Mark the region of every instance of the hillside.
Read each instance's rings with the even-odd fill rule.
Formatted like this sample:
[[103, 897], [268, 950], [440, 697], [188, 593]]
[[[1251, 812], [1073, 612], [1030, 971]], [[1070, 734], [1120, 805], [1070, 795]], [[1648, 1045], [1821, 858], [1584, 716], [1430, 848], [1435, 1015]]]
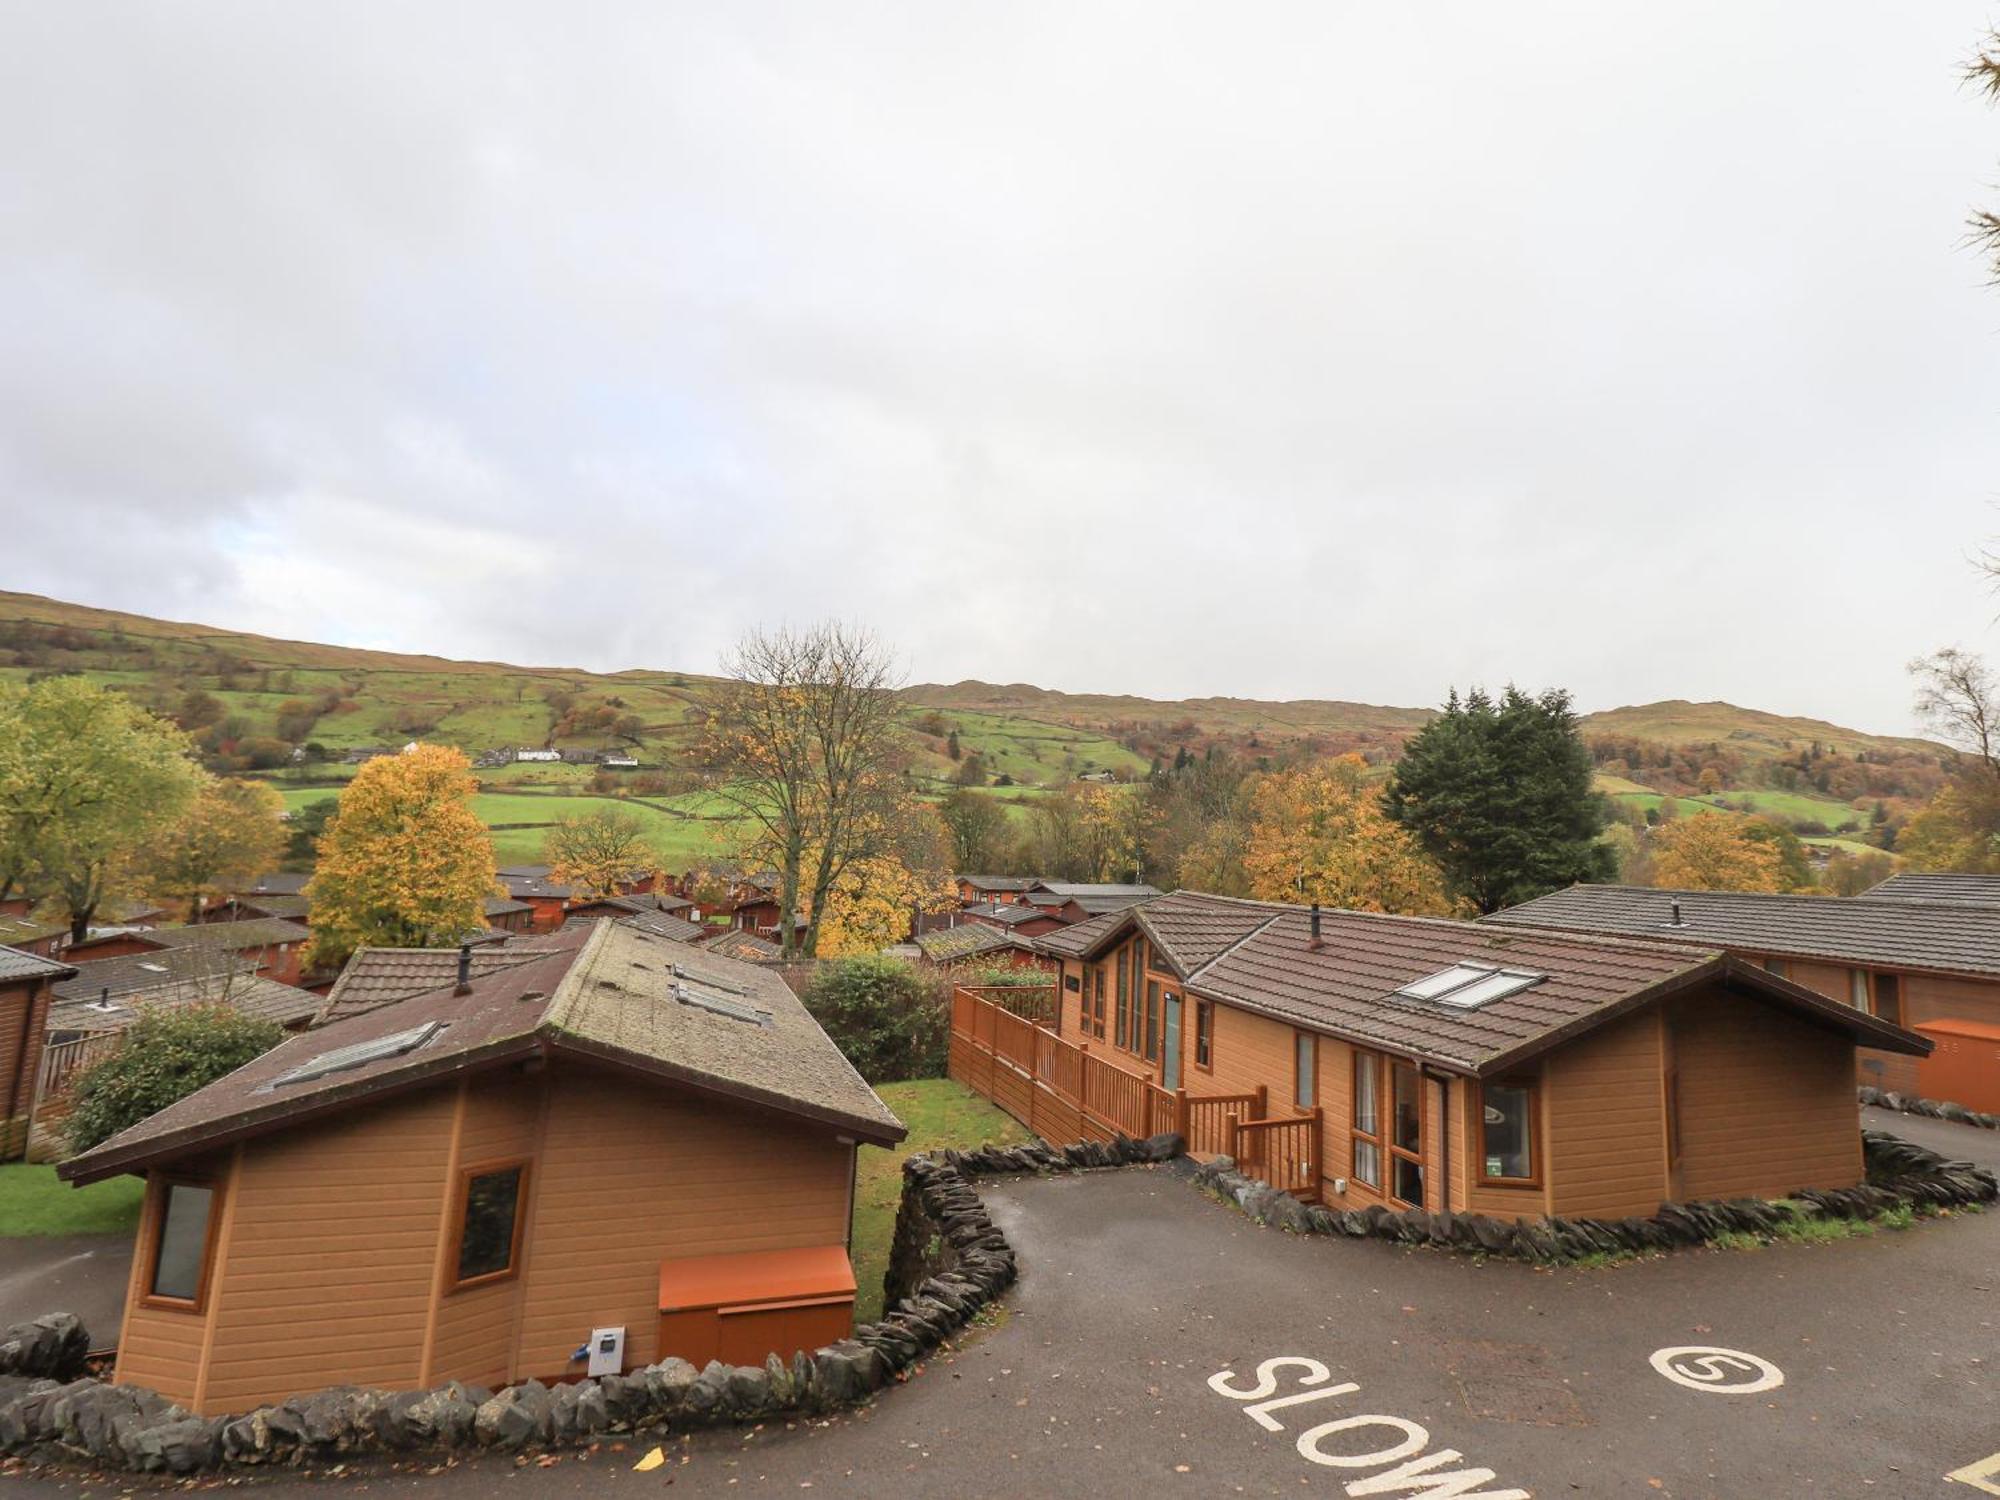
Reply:
[[[491, 763], [479, 771], [505, 857], [528, 858], [539, 845], [540, 829], [584, 796], [616, 790], [655, 819], [668, 856], [711, 850], [728, 835], [697, 771], [696, 750], [717, 679], [683, 671], [644, 669], [605, 674], [561, 666], [528, 667], [290, 641], [0, 591], [0, 679], [73, 671], [117, 687], [193, 728], [214, 764], [270, 776], [295, 807], [332, 793], [352, 770], [349, 754], [421, 737], [455, 744], [475, 755], [526, 748], [630, 753], [641, 769], [614, 773], [588, 764]], [[914, 772], [944, 788], [961, 766], [947, 754], [954, 732], [962, 755], [978, 752], [999, 795], [1018, 805], [1088, 772], [1132, 779], [1181, 752], [1271, 756], [1357, 752], [1390, 761], [1431, 710], [1318, 699], [1273, 702], [1222, 697], [1169, 701], [969, 681], [907, 689]], [[1609, 794], [1642, 812], [1670, 799], [1770, 814], [1827, 837], [1882, 822], [1875, 801], [1899, 816], [1932, 792], [1941, 775], [1939, 746], [1719, 703], [1671, 701], [1594, 713], [1583, 720]]]

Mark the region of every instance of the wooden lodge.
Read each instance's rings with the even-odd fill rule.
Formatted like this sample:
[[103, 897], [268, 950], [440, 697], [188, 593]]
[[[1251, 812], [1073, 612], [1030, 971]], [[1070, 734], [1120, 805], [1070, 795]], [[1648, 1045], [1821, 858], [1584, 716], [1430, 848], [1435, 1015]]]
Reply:
[[54, 985], [77, 972], [71, 965], [8, 947], [0, 947], [0, 1162], [18, 1159], [26, 1154], [35, 1102], [35, 1086], [42, 1070], [49, 1012], [54, 1002]]
[[1608, 935], [1648, 942], [1692, 943], [1720, 949], [1861, 1012], [1917, 1032], [1936, 1043], [1928, 1058], [1871, 1047], [1857, 1054], [1857, 1079], [1877, 1087], [2000, 1112], [2000, 876], [1899, 873], [1861, 896], [1848, 898], [1587, 885], [1573, 886], [1485, 918], [1489, 923]]
[[606, 920], [589, 932], [526, 940], [542, 946], [371, 958], [369, 981], [335, 989], [319, 1025], [59, 1168], [76, 1184], [132, 1172], [148, 1181], [114, 1373], [203, 1415], [239, 1411], [331, 1384], [415, 1390], [453, 1378], [488, 1385], [586, 1374], [633, 1369], [671, 1355], [748, 1362], [821, 1345], [849, 1331], [855, 1285], [848, 1254], [857, 1143], [895, 1145], [906, 1132], [776, 975]]
[[1864, 1177], [1852, 1077], [1857, 1047], [1918, 1057], [1926, 1040], [1718, 950], [1499, 928], [1478, 923], [1306, 909], [1179, 892], [1035, 939], [1061, 967], [1053, 989], [956, 991], [950, 1045], [952, 1074], [1052, 1141], [1180, 1131], [1196, 1154], [1229, 1154], [1277, 1187], [1336, 1206], [1450, 1209], [1506, 1216], [1648, 1216], [1669, 1200], [1781, 1195], [1803, 1187], [1849, 1187]]

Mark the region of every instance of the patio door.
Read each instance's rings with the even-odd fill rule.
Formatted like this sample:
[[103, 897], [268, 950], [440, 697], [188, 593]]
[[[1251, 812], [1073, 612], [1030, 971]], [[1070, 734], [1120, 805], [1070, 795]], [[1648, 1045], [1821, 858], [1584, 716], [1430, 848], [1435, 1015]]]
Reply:
[[1182, 999], [1176, 992], [1167, 991], [1164, 996], [1163, 1044], [1162, 1065], [1162, 1087], [1170, 1091], [1180, 1088], [1181, 1064], [1181, 1025]]

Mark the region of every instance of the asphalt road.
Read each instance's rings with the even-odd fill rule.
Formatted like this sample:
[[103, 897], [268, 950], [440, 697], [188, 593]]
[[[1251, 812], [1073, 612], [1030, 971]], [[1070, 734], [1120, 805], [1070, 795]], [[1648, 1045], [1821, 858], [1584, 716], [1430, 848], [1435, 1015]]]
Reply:
[[75, 1235], [0, 1239], [0, 1328], [57, 1310], [73, 1312], [81, 1318], [95, 1346], [109, 1347], [118, 1340], [133, 1250], [131, 1233], [111, 1235]]
[[[480, 1460], [430, 1476], [380, 1472], [328, 1481], [288, 1476], [255, 1484], [262, 1495], [422, 1491], [451, 1500], [623, 1493], [921, 1496], [1330, 1494], [1722, 1497], [1976, 1496], [1943, 1476], [1999, 1452], [2000, 1212], [1827, 1245], [1684, 1253], [1599, 1270], [1550, 1272], [1362, 1242], [1298, 1238], [1254, 1226], [1161, 1169], [987, 1185], [987, 1202], [1020, 1251], [1025, 1273], [1001, 1321], [861, 1413], [820, 1423], [672, 1440], [663, 1468], [633, 1472], [649, 1443], [538, 1467]], [[1938, 1149], [2000, 1166], [2000, 1135], [1898, 1116], [1872, 1120]], [[1762, 1376], [1765, 1367], [1685, 1355], [1676, 1384], [1650, 1358], [1677, 1346], [1710, 1346], [1757, 1356], [1782, 1374], [1782, 1383], [1745, 1395], [1698, 1387]], [[75, 1493], [102, 1485], [18, 1479], [10, 1494]], [[1417, 1480], [1466, 1472], [1466, 1486], [1427, 1491]], [[1383, 1478], [1403, 1464], [1408, 1484]]]

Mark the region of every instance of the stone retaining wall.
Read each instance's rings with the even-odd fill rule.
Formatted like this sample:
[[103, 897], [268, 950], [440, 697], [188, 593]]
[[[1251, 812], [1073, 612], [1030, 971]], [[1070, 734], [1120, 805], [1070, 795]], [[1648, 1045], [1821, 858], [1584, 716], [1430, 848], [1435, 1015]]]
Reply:
[[[1233, 1203], [1258, 1222], [1299, 1233], [1370, 1237], [1543, 1263], [1562, 1263], [1597, 1254], [1622, 1254], [1696, 1245], [1733, 1232], [1764, 1233], [1793, 1220], [1798, 1214], [1769, 1201], [1752, 1199], [1666, 1204], [1654, 1217], [1608, 1220], [1551, 1218], [1506, 1220], [1480, 1215], [1421, 1210], [1395, 1212], [1377, 1204], [1357, 1211], [1309, 1205], [1239, 1172], [1227, 1157], [1199, 1165], [1184, 1157], [1180, 1169], [1206, 1192]], [[1791, 1195], [1807, 1218], [1846, 1219], [1870, 1217], [1900, 1207], [1944, 1208], [1993, 1202], [2000, 1194], [2000, 1181], [1987, 1169], [1948, 1159], [1890, 1134], [1862, 1131], [1868, 1182], [1848, 1189], [1803, 1189]]]
[[1182, 1152], [1179, 1137], [1055, 1147], [1042, 1145], [913, 1156], [904, 1163], [904, 1194], [889, 1277], [889, 1311], [846, 1339], [784, 1362], [774, 1355], [761, 1367], [695, 1366], [675, 1357], [631, 1373], [547, 1386], [533, 1380], [497, 1392], [453, 1382], [422, 1392], [336, 1387], [236, 1416], [196, 1417], [149, 1390], [78, 1378], [89, 1339], [75, 1318], [58, 1314], [0, 1335], [0, 1455], [153, 1473], [188, 1474], [240, 1466], [312, 1463], [356, 1455], [440, 1450], [505, 1452], [589, 1442], [606, 1433], [676, 1431], [797, 1414], [822, 1414], [860, 1403], [936, 1348], [1011, 1284], [1017, 1272], [1014, 1254], [970, 1186], [977, 1176], [1162, 1162]]
[[1972, 1110], [1956, 1102], [1940, 1101], [1862, 1086], [1857, 1090], [1860, 1104], [1959, 1123], [1985, 1129], [2000, 1129], [2000, 1116]]

